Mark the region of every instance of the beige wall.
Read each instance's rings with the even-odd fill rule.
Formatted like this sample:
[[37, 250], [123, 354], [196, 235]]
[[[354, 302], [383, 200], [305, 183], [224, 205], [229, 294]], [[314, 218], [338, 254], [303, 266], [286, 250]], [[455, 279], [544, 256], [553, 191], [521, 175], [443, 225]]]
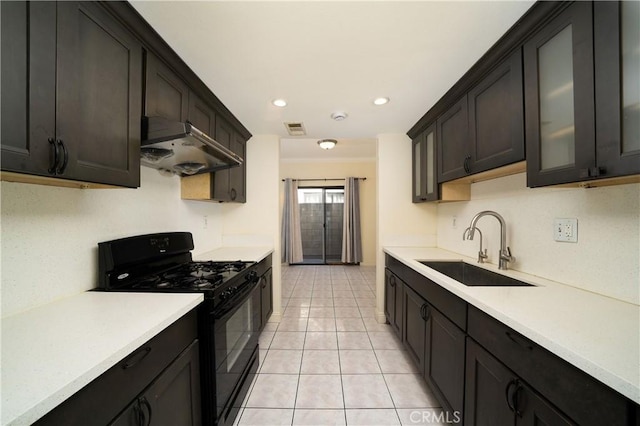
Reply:
[[412, 173], [411, 166], [412, 162], [411, 141], [405, 134], [384, 134], [378, 136], [377, 170], [378, 174], [378, 222], [377, 227], [378, 233], [376, 274], [377, 288], [377, 297], [376, 314], [379, 322], [384, 322], [384, 277], [385, 257], [382, 250], [384, 246], [435, 246], [437, 229], [437, 206], [433, 203], [426, 203], [416, 204], [412, 203]]
[[274, 246], [274, 251], [272, 259], [273, 269], [273, 289], [274, 301], [272, 321], [279, 321], [282, 314], [281, 303], [281, 280], [279, 214], [280, 205], [279, 200], [279, 137], [274, 135], [255, 135], [247, 143], [246, 157], [248, 166], [246, 180], [247, 202], [243, 204], [237, 204], [231, 203], [222, 205], [222, 245], [227, 246]]
[[[321, 179], [328, 178], [361, 177], [366, 177], [366, 181], [361, 181], [360, 186], [361, 223], [363, 256], [363, 265], [376, 265], [376, 191], [377, 181], [375, 160], [369, 161], [345, 162], [295, 162], [283, 161], [280, 165], [280, 179], [286, 178], [305, 179], [317, 178]], [[302, 184], [316, 185], [336, 184], [335, 181], [327, 182], [321, 180], [312, 182], [306, 182]], [[282, 183], [279, 189], [283, 189]]]

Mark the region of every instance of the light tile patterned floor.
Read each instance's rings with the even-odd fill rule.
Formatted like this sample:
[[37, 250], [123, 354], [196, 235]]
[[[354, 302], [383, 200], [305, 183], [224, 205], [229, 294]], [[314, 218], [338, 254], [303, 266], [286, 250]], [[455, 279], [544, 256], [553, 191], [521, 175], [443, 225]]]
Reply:
[[437, 425], [441, 407], [418, 373], [411, 360], [389, 325], [376, 323], [375, 317], [375, 268], [352, 266], [283, 266], [282, 278], [283, 316], [281, 323], [268, 323], [260, 337], [260, 368], [236, 421], [236, 425]]

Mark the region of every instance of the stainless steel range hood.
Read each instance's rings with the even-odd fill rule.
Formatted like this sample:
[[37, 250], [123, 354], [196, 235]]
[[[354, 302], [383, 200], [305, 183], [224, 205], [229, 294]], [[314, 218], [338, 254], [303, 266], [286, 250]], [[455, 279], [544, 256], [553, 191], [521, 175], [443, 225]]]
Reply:
[[161, 117], [143, 117], [142, 127], [141, 160], [142, 165], [184, 176], [212, 172], [238, 166], [243, 163], [243, 159], [188, 122], [174, 122]]

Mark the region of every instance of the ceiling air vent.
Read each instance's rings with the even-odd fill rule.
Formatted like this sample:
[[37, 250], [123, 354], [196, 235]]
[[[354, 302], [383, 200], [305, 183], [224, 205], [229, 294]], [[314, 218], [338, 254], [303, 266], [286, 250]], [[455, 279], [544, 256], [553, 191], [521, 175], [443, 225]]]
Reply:
[[290, 136], [302, 136], [306, 135], [306, 131], [302, 122], [285, 122], [284, 124]]

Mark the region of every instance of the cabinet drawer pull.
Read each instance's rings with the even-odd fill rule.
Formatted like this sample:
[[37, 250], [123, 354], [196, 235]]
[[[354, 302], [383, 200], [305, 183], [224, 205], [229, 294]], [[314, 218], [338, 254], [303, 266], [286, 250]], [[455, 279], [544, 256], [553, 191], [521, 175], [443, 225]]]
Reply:
[[64, 143], [61, 139], [57, 139], [57, 145], [61, 147], [63, 151], [63, 162], [61, 166], [56, 170], [56, 174], [62, 174], [65, 172], [68, 162], [68, 151]]
[[139, 349], [130, 356], [125, 362], [122, 369], [128, 369], [139, 363], [141, 361], [151, 352], [151, 347], [147, 346]]
[[48, 141], [53, 148], [53, 160], [48, 171], [51, 174], [56, 174], [57, 165], [59, 160], [59, 148], [56, 142], [53, 138], [49, 138]]
[[467, 155], [464, 160], [463, 166], [466, 173], [470, 173], [470, 167], [469, 162], [471, 158], [471, 156], [469, 155]]
[[513, 342], [520, 346], [521, 347], [529, 350], [533, 350], [533, 345], [529, 342], [523, 338], [516, 336], [509, 331], [505, 331], [506, 336]]

